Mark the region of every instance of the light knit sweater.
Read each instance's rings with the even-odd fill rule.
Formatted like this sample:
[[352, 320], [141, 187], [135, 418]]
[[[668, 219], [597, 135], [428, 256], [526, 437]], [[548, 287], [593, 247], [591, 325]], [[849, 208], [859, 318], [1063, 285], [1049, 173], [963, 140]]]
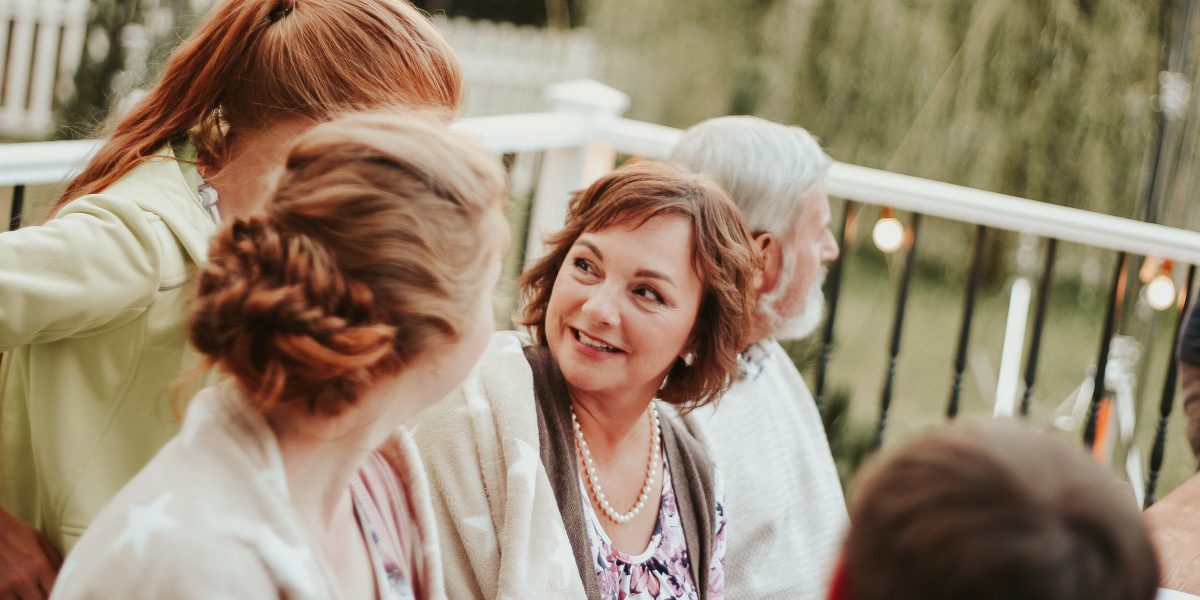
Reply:
[[773, 338], [758, 344], [757, 373], [739, 379], [715, 406], [705, 406], [685, 417], [693, 431], [699, 431], [725, 481], [726, 509], [731, 524], [726, 541], [725, 585], [727, 598], [820, 600], [826, 597], [830, 578], [848, 522], [843, 493], [819, 413], [809, 391], [789, 356]]

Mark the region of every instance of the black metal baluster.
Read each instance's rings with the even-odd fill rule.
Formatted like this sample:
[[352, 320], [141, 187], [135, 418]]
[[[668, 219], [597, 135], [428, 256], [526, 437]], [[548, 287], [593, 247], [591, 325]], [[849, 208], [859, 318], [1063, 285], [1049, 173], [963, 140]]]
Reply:
[[947, 410], [947, 418], [954, 418], [958, 414], [963, 376], [966, 364], [977, 289], [982, 269], [982, 255], [985, 244], [986, 228], [982, 225], [976, 225], [972, 246], [972, 257], [964, 297], [964, 307], [954, 367], [954, 371]]
[[882, 446], [883, 438], [889, 416], [894, 380], [901, 340], [902, 328], [908, 295], [916, 257], [916, 246], [918, 230], [921, 217], [920, 213], [913, 213], [908, 235], [908, 246], [906, 260], [899, 286], [889, 348], [889, 356], [880, 404], [880, 414], [873, 447], [877, 449]]
[[1103, 328], [1101, 344], [1094, 376], [1094, 385], [1085, 423], [1084, 434], [1084, 442], [1087, 448], [1091, 449], [1095, 443], [1098, 412], [1099, 406], [1105, 390], [1105, 375], [1112, 336], [1115, 330], [1118, 309], [1123, 291], [1124, 276], [1127, 258], [1127, 253], [1123, 251], [1118, 253], [1116, 264], [1113, 274]]
[[19, 184], [13, 188], [9, 227], [9, 231], [18, 229], [21, 225], [22, 216], [25, 191], [25, 185]]
[[1144, 508], [1149, 508], [1154, 502], [1160, 472], [1165, 456], [1166, 433], [1174, 403], [1178, 366], [1178, 361], [1174, 353], [1178, 347], [1180, 331], [1184, 324], [1196, 271], [1196, 265], [1189, 265], [1186, 286], [1181, 293], [1181, 301], [1178, 305], [1178, 315], [1161, 398], [1159, 416], [1154, 443], [1150, 458], [1149, 473], [1145, 489]]
[[819, 412], [824, 416], [825, 406], [825, 396], [826, 370], [832, 354], [835, 319], [839, 299], [843, 268], [846, 260], [845, 247], [846, 234], [852, 207], [851, 202], [845, 201], [837, 242], [840, 250], [839, 257], [830, 267], [826, 283], [827, 301], [827, 314], [823, 327], [821, 348], [817, 358], [817, 369], [815, 381], [815, 403]]
[[1038, 295], [1038, 304], [1035, 315], [1032, 335], [1027, 355], [1024, 377], [1025, 386], [1020, 407], [1020, 416], [1027, 417], [1029, 413], [1039, 354], [1046, 313], [1048, 308], [1052, 289], [1053, 273], [1057, 244], [1057, 239], [1047, 237], [1046, 242], [1044, 263]]

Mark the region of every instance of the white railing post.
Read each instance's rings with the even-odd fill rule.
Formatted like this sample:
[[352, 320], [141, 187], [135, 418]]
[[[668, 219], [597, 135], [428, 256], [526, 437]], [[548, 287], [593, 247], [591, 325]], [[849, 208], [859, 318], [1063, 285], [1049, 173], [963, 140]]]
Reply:
[[553, 84], [546, 89], [546, 97], [554, 112], [572, 115], [594, 127], [584, 128], [589, 131], [597, 130], [582, 145], [550, 149], [544, 154], [539, 181], [531, 210], [525, 256], [526, 264], [543, 254], [543, 237], [561, 228], [565, 220], [570, 193], [591, 183], [614, 167], [616, 152], [612, 145], [598, 138], [598, 129], [605, 121], [619, 117], [629, 105], [629, 97], [623, 93], [593, 80], [576, 80]]

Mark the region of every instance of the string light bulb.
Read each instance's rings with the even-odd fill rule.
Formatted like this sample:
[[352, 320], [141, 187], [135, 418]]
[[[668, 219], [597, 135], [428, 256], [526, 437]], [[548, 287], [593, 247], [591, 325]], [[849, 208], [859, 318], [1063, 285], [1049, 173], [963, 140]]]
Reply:
[[880, 216], [873, 229], [872, 238], [876, 246], [885, 253], [894, 253], [900, 248], [904, 240], [905, 227], [894, 215], [892, 208], [885, 206], [882, 210]]
[[1143, 296], [1148, 305], [1156, 311], [1163, 311], [1171, 307], [1176, 300], [1176, 290], [1171, 273], [1171, 260], [1165, 260], [1158, 272], [1143, 289]]

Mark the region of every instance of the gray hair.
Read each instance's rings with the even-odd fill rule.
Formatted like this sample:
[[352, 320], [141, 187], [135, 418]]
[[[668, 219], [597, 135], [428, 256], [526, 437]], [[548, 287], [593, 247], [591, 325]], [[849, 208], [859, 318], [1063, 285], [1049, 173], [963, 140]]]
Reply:
[[814, 137], [803, 128], [783, 125], [752, 116], [727, 116], [706, 120], [688, 129], [672, 151], [669, 160], [694, 171], [708, 174], [721, 186], [738, 207], [749, 229], [754, 232], [768, 232], [782, 236], [799, 219], [805, 204], [799, 201], [810, 188], [825, 177], [831, 162]]

